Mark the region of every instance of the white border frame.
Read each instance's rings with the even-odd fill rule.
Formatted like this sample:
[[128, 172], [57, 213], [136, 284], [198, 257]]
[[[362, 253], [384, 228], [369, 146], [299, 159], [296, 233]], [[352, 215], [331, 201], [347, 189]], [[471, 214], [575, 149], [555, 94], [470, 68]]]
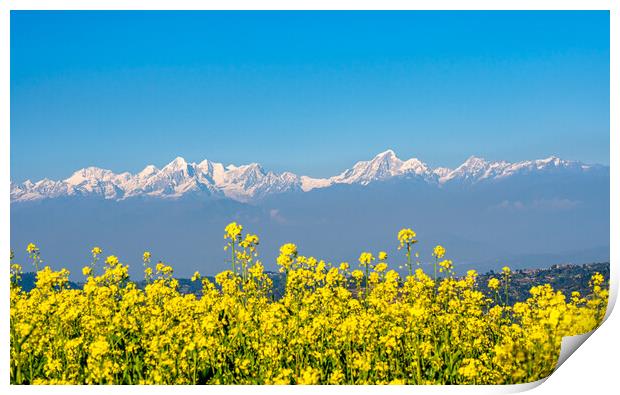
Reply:
[[[618, 94], [620, 90], [618, 51], [619, 24], [618, 1], [604, 0], [579, 1], [575, 0], [494, 0], [410, 0], [384, 0], [380, 2], [365, 0], [302, 0], [298, 1], [268, 0], [259, 1], [245, 0], [213, 1], [181, 0], [174, 1], [164, 0], [0, 0], [0, 197], [2, 204], [0, 211], [0, 251], [9, 251], [10, 227], [10, 46], [10, 10], [134, 10], [141, 9], [164, 10], [341, 10], [520, 10], [610, 10], [610, 149], [620, 147], [618, 127]], [[265, 394], [291, 392], [312, 394], [316, 392], [369, 394], [402, 392], [443, 393], [497, 393], [518, 392], [533, 388], [546, 380], [511, 386], [348, 386], [286, 386], [282, 387], [264, 386], [235, 386], [224, 389], [217, 386], [132, 386], [9, 386], [9, 379], [9, 274], [8, 265], [3, 265], [0, 275], [0, 287], [4, 296], [0, 297], [0, 347], [0, 388], [2, 393], [50, 393], [64, 394], [68, 392], [107, 393], [111, 391], [139, 393], [162, 394], [180, 390], [189, 393], [218, 393], [222, 391], [240, 393], [248, 390]], [[606, 321], [589, 343], [596, 343], [596, 347], [578, 352], [577, 360], [570, 360], [550, 376], [550, 388], [543, 386], [540, 390], [560, 391], [564, 393], [601, 391], [617, 383], [615, 369], [619, 348], [620, 322], [616, 313], [614, 319]], [[606, 319], [612, 311], [618, 294], [619, 275], [617, 271], [620, 250], [613, 240], [620, 241], [619, 224], [620, 214], [619, 171], [620, 159], [617, 152], [610, 152], [610, 214], [611, 218], [610, 239], [610, 276], [611, 282], [610, 301]]]

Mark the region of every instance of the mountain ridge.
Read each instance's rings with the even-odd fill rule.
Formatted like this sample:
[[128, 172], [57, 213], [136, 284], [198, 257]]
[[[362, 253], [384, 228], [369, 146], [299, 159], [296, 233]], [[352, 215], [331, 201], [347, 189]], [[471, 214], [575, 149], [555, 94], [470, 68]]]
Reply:
[[439, 187], [450, 184], [472, 185], [483, 182], [501, 180], [512, 176], [546, 172], [586, 172], [607, 166], [585, 164], [581, 162], [561, 159], [555, 156], [541, 159], [516, 162], [498, 161], [488, 161], [480, 157], [471, 156], [459, 166], [453, 169], [442, 167], [433, 168], [417, 158], [402, 160], [389, 148], [369, 160], [356, 162], [352, 167], [334, 176], [326, 178], [315, 178], [286, 171], [281, 173], [265, 170], [258, 162], [242, 165], [226, 165], [206, 159], [198, 163], [190, 162], [179, 156], [160, 169], [151, 164], [135, 174], [129, 172], [115, 173], [110, 170], [92, 166], [80, 169], [64, 180], [51, 180], [47, 178], [34, 182], [27, 180], [20, 184], [11, 183], [11, 202], [21, 202], [73, 196], [122, 200], [134, 197], [146, 197], [172, 199], [194, 194], [209, 198], [227, 198], [244, 203], [258, 200], [271, 195], [289, 192], [306, 192], [339, 184], [356, 184], [365, 186], [371, 183], [393, 179], [415, 179]]

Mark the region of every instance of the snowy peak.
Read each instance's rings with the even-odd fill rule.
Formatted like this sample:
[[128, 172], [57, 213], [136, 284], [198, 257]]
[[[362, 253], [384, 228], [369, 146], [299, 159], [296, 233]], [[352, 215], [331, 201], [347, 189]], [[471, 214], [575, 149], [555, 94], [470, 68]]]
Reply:
[[167, 174], [173, 177], [177, 175], [185, 177], [190, 176], [194, 174], [196, 165], [194, 164], [188, 164], [183, 157], [177, 157], [172, 161], [162, 168], [160, 174]]
[[67, 178], [65, 181], [70, 184], [75, 185], [95, 180], [99, 180], [110, 179], [115, 175], [111, 171], [103, 169], [96, 167], [88, 167], [77, 171], [73, 173], [71, 177]]
[[159, 169], [153, 165], [148, 165], [140, 172], [136, 175], [141, 179], [147, 178], [159, 171]]
[[433, 174], [434, 174], [440, 179], [446, 176], [451, 172], [452, 172], [452, 169], [445, 167], [438, 167], [433, 170]]
[[466, 160], [459, 168], [465, 169], [473, 171], [478, 171], [487, 167], [489, 163], [484, 158], [473, 156], [468, 157]]
[[470, 156], [465, 162], [452, 171], [449, 172], [440, 178], [440, 183], [445, 183], [452, 180], [457, 180], [471, 182], [478, 182], [482, 180], [494, 177], [501, 173], [509, 164], [509, 163], [503, 161], [497, 162], [489, 162], [482, 158], [474, 156]]
[[402, 162], [396, 155], [394, 151], [389, 149], [376, 155], [370, 162], [375, 164], [379, 164], [389, 166], [399, 166]]
[[410, 176], [417, 176], [426, 179], [431, 179], [433, 175], [428, 166], [414, 157], [404, 162], [398, 158], [393, 150], [387, 150], [377, 155], [369, 161], [365, 161], [357, 162], [353, 167], [330, 179], [332, 183], [336, 183], [357, 184], [366, 185], [372, 182], [385, 180], [393, 177]]
[[319, 178], [315, 178], [307, 176], [300, 176], [301, 185], [301, 189], [305, 192], [315, 189], [326, 188], [334, 184], [334, 183], [331, 179]]
[[288, 172], [277, 174], [273, 172], [266, 172], [258, 163], [250, 163], [252, 164], [238, 166], [228, 165], [223, 171], [218, 169], [219, 174], [215, 177], [217, 187], [224, 191], [224, 194], [228, 197], [238, 201], [244, 202], [265, 197], [271, 194], [293, 191], [301, 189], [301, 183], [298, 176]]
[[458, 181], [468, 183], [478, 183], [487, 180], [498, 180], [517, 175], [526, 175], [534, 173], [543, 174], [566, 171], [573, 172], [586, 171], [592, 167], [592, 165], [586, 165], [580, 162], [574, 161], [564, 160], [554, 156], [544, 159], [520, 161], [521, 162], [511, 163], [504, 161], [495, 161], [491, 162], [479, 157], [471, 156], [461, 165], [455, 169], [447, 172], [442, 168], [439, 180], [440, 184]]
[[184, 158], [180, 157], [176, 157], [175, 159], [165, 166], [164, 165], [164, 169], [175, 170], [182, 170], [187, 167], [187, 163]]
[[[77, 195], [81, 196], [88, 195], [100, 195], [108, 199], [116, 199], [121, 198], [124, 194], [123, 188], [119, 188], [118, 184], [125, 182], [130, 175], [129, 173], [116, 174], [109, 170], [91, 166], [74, 172], [70, 177], [62, 181], [58, 181], [56, 185], [56, 190], [66, 192], [67, 195]], [[47, 194], [40, 188], [36, 188], [37, 192], [44, 196]]]
[[305, 192], [338, 184], [355, 184], [364, 186], [371, 183], [394, 179], [403, 181], [416, 180], [440, 187], [449, 184], [462, 185], [474, 185], [479, 183], [499, 181], [515, 176], [528, 176], [534, 174], [571, 174], [584, 173], [607, 167], [599, 165], [588, 165], [580, 162], [564, 160], [554, 156], [542, 159], [511, 163], [504, 161], [488, 161], [480, 157], [472, 156], [455, 169], [440, 167], [433, 169], [417, 158], [401, 160], [393, 150], [387, 150], [366, 161], [360, 161], [338, 175], [327, 178], [300, 176], [290, 172], [277, 173], [263, 169], [257, 162], [244, 165], [225, 165], [205, 159], [197, 164], [178, 157], [160, 169], [150, 164], [136, 174], [126, 172], [117, 174], [109, 170], [96, 167], [86, 167], [75, 172], [69, 177], [60, 181], [45, 179], [35, 182], [28, 180], [20, 184], [11, 183], [11, 202], [38, 200], [65, 196], [90, 197], [119, 200], [137, 197], [172, 199], [193, 195], [209, 198], [228, 198], [242, 202], [252, 202], [276, 194], [290, 192]]

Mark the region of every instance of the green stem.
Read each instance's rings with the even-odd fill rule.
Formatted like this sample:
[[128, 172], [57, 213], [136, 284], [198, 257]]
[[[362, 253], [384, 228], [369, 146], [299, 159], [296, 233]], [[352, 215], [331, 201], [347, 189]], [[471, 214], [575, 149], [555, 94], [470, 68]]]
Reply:
[[409, 275], [411, 276], [412, 274], [411, 255], [411, 245], [409, 244], [407, 244], [407, 258]]
[[366, 272], [365, 279], [365, 299], [367, 299], [368, 293], [368, 284], [369, 268], [369, 264], [366, 264], [365, 271]]
[[231, 242], [231, 266], [233, 274], [235, 274], [235, 243], [233, 239]]

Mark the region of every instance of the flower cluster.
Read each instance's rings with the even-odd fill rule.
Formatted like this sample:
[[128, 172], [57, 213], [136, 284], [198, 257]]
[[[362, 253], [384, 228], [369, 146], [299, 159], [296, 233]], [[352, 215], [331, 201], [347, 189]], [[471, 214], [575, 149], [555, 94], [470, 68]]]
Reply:
[[[37, 271], [36, 287], [27, 293], [18, 285], [22, 266], [12, 263], [10, 298], [10, 379], [13, 384], [384, 384], [505, 384], [535, 381], [550, 375], [557, 360], [562, 337], [586, 332], [598, 327], [605, 313], [608, 296], [604, 277], [596, 273], [590, 281], [591, 293], [585, 296], [575, 292], [568, 298], [548, 285], [533, 287], [529, 298], [509, 306], [499, 293], [509, 288], [511, 272], [506, 266], [499, 277], [479, 286], [474, 269], [461, 278], [454, 274], [452, 261], [444, 260], [445, 248], [436, 246], [433, 256], [444, 277], [431, 277], [420, 268], [411, 271], [411, 246], [417, 241], [415, 233], [407, 228], [398, 233], [399, 246], [406, 248], [410, 275], [403, 276], [389, 267], [387, 253], [362, 252], [357, 269], [344, 262], [333, 265], [315, 257], [302, 255], [294, 243], [282, 245], [277, 261], [286, 281], [284, 296], [274, 299], [271, 280], [257, 256], [258, 236], [243, 233], [243, 226], [233, 223], [225, 228], [232, 269], [216, 275], [214, 283], [197, 271], [191, 279], [202, 283], [202, 295], [180, 294], [172, 267], [160, 261], [152, 268], [150, 252], [143, 253], [147, 284], [142, 290], [129, 280], [127, 265], [111, 254], [99, 268], [97, 261], [103, 250], [93, 247], [93, 264], [84, 268], [85, 283], [82, 289], [68, 289], [68, 270], [53, 271], [48, 265]], [[39, 249], [33, 244], [27, 247], [36, 266], [41, 263]], [[496, 298], [486, 297], [486, 286]]]

